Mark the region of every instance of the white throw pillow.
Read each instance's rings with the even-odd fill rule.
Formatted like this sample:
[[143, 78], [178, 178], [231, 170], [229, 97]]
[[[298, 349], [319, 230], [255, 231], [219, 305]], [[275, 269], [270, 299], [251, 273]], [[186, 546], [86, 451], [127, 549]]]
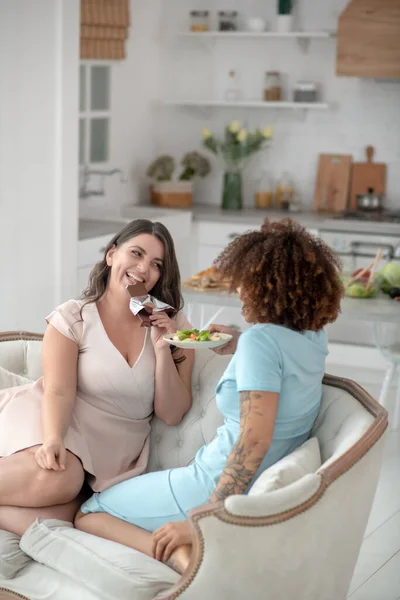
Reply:
[[0, 389], [4, 389], [27, 384], [33, 381], [22, 376], [12, 372], [0, 366]]
[[249, 492], [249, 495], [258, 495], [267, 493], [287, 486], [302, 478], [304, 475], [316, 472], [321, 465], [321, 458], [318, 438], [312, 437], [300, 446], [290, 454], [283, 458], [263, 472], [254, 483]]
[[12, 579], [29, 563], [33, 560], [23, 552], [19, 545], [20, 541], [20, 537], [15, 534], [0, 530], [0, 578], [5, 579]]
[[27, 530], [21, 538], [20, 548], [35, 560], [69, 577], [89, 589], [100, 600], [116, 600], [120, 599], [151, 600], [160, 593], [165, 591], [179, 580], [179, 574], [164, 564], [142, 553], [114, 542], [74, 529], [71, 524], [64, 521], [37, 519]]

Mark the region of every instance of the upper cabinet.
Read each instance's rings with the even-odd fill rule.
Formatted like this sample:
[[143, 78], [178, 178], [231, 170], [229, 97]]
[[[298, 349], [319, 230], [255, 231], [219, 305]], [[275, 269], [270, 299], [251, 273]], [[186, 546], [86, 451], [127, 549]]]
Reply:
[[339, 17], [337, 40], [337, 58], [336, 71], [337, 75], [365, 78], [377, 78], [381, 79], [394, 78], [400, 78], [400, 0], [351, 0]]

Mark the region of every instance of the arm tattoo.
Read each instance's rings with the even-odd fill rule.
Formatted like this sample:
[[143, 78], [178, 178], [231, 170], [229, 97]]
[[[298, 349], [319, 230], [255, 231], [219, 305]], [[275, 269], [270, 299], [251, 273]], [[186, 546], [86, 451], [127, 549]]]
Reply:
[[254, 400], [259, 400], [263, 396], [257, 392], [244, 391], [240, 393], [241, 410], [240, 427], [241, 431], [238, 439], [234, 445], [228, 458], [223, 472], [214, 491], [209, 500], [211, 502], [222, 500], [233, 494], [243, 494], [251, 481], [262, 461], [265, 455], [265, 449], [259, 446], [253, 444], [249, 444], [249, 439], [253, 430], [249, 426], [249, 415], [262, 417], [263, 415], [257, 406], [254, 406]]

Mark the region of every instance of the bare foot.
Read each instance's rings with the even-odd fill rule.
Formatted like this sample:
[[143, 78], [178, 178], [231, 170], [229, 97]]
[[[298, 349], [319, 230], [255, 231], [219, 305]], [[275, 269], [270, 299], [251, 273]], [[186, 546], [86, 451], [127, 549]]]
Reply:
[[177, 548], [172, 552], [171, 556], [167, 562], [168, 567], [169, 566], [180, 574], [183, 574], [186, 570], [188, 566], [191, 555], [192, 549], [192, 545], [182, 545]]

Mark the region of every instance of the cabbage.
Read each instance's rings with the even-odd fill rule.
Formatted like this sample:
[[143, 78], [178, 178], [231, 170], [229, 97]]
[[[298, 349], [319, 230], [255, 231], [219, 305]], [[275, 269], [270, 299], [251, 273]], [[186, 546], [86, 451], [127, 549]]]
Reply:
[[357, 298], [370, 298], [376, 295], [377, 289], [375, 286], [372, 286], [367, 290], [365, 286], [362, 283], [356, 282], [345, 288], [345, 295], [350, 297]]
[[389, 293], [390, 288], [395, 287], [400, 287], [400, 263], [394, 262], [389, 262], [379, 271], [378, 275], [381, 281], [381, 288], [384, 293]]

